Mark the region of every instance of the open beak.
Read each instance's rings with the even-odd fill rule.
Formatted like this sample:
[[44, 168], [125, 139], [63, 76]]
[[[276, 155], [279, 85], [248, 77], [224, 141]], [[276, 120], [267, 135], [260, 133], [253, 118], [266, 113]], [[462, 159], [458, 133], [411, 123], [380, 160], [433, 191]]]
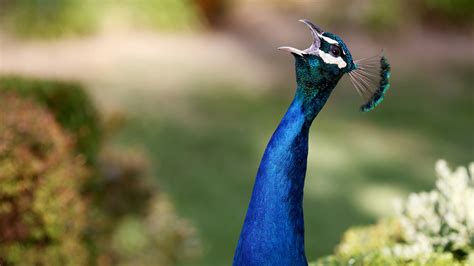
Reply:
[[313, 41], [310, 47], [304, 50], [302, 50], [295, 48], [287, 46], [282, 46], [277, 49], [282, 50], [287, 51], [299, 56], [302, 56], [306, 54], [313, 54], [317, 55], [321, 43], [319, 35], [322, 35], [323, 33], [322, 29], [306, 19], [302, 19], [298, 21], [301, 22], [308, 26], [311, 32], [313, 39]]
[[291, 47], [287, 46], [284, 46], [276, 48], [279, 50], [287, 51], [292, 53], [296, 55], [298, 55], [302, 57], [305, 53], [305, 52], [296, 48]]

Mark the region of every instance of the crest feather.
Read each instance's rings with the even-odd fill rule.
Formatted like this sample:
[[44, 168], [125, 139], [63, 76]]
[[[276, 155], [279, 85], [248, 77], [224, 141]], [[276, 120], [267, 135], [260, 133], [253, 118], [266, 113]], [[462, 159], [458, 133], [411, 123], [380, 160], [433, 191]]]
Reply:
[[354, 61], [355, 65], [355, 69], [349, 72], [350, 79], [357, 92], [364, 98], [365, 102], [360, 108], [364, 113], [372, 110], [383, 101], [386, 92], [390, 86], [390, 78], [391, 70], [390, 65], [384, 55], [378, 55]]

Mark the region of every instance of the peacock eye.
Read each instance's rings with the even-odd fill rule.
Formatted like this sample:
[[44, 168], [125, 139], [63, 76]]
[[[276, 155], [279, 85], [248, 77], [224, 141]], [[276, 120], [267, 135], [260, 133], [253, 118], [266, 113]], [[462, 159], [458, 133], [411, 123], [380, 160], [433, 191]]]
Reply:
[[330, 54], [335, 57], [339, 57], [341, 55], [341, 51], [340, 47], [339, 47], [335, 45], [331, 45], [330, 50]]

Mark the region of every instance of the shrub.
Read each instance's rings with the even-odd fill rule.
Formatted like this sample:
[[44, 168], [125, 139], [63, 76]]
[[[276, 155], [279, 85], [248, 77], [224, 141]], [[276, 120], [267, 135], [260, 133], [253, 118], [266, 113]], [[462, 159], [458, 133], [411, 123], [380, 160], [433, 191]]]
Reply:
[[0, 264], [29, 265], [86, 265], [87, 252], [81, 238], [85, 227], [85, 204], [78, 192], [87, 173], [84, 167], [84, 160], [74, 155], [71, 139], [55, 121], [54, 117], [46, 110], [31, 101], [18, 98], [10, 95], [0, 94]]
[[13, 92], [21, 96], [33, 99], [50, 110], [60, 125], [70, 132], [75, 139], [75, 146], [79, 152], [85, 156], [88, 163], [94, 163], [96, 159], [102, 136], [102, 132], [100, 126], [100, 121], [98, 112], [90, 98], [82, 86], [73, 82], [65, 82], [59, 81], [30, 79], [13, 76], [2, 76], [0, 79], [0, 91]]
[[439, 161], [436, 166], [438, 177], [435, 189], [429, 192], [412, 193], [405, 204], [399, 203], [398, 214], [393, 220], [385, 220], [374, 226], [352, 228], [345, 233], [341, 244], [337, 247], [335, 255], [317, 260], [313, 265], [474, 265], [474, 211], [474, 162], [469, 167], [470, 175], [466, 169], [460, 166], [454, 173], [448, 168], [445, 161]]
[[410, 195], [407, 202], [403, 205], [399, 203], [398, 216], [402, 226], [403, 238], [407, 244], [403, 245], [397, 245], [391, 250], [394, 255], [408, 259], [414, 258], [435, 252], [449, 252], [459, 259], [463, 259], [468, 253], [473, 251], [474, 245], [474, 163], [470, 165], [470, 176], [466, 168], [460, 167], [454, 172], [449, 169], [445, 161], [439, 160], [436, 166], [438, 177], [435, 189], [429, 192], [423, 192]]
[[[150, 163], [144, 153], [131, 149], [105, 149], [98, 154], [102, 132], [99, 128], [97, 112], [82, 88], [75, 83], [31, 80], [14, 77], [2, 77], [0, 81], [0, 265], [115, 265], [119, 264], [142, 265], [173, 265], [185, 258], [198, 254], [199, 244], [195, 230], [186, 220], [178, 216], [166, 196], [157, 189], [150, 171]], [[110, 133], [123, 123], [123, 119], [116, 115], [110, 120], [108, 128]], [[87, 165], [86, 160], [95, 165]]]

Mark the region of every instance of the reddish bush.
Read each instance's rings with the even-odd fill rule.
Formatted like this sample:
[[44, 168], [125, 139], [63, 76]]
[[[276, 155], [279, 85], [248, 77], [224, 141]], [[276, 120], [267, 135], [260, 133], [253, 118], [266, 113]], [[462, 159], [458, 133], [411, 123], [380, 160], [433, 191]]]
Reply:
[[87, 255], [86, 249], [81, 238], [86, 225], [85, 216], [85, 204], [79, 194], [80, 187], [86, 175], [86, 170], [84, 166], [84, 159], [74, 155], [71, 140], [57, 123], [49, 112], [28, 100], [20, 99], [11, 95], [0, 95], [0, 263], [20, 265], [86, 265]]

